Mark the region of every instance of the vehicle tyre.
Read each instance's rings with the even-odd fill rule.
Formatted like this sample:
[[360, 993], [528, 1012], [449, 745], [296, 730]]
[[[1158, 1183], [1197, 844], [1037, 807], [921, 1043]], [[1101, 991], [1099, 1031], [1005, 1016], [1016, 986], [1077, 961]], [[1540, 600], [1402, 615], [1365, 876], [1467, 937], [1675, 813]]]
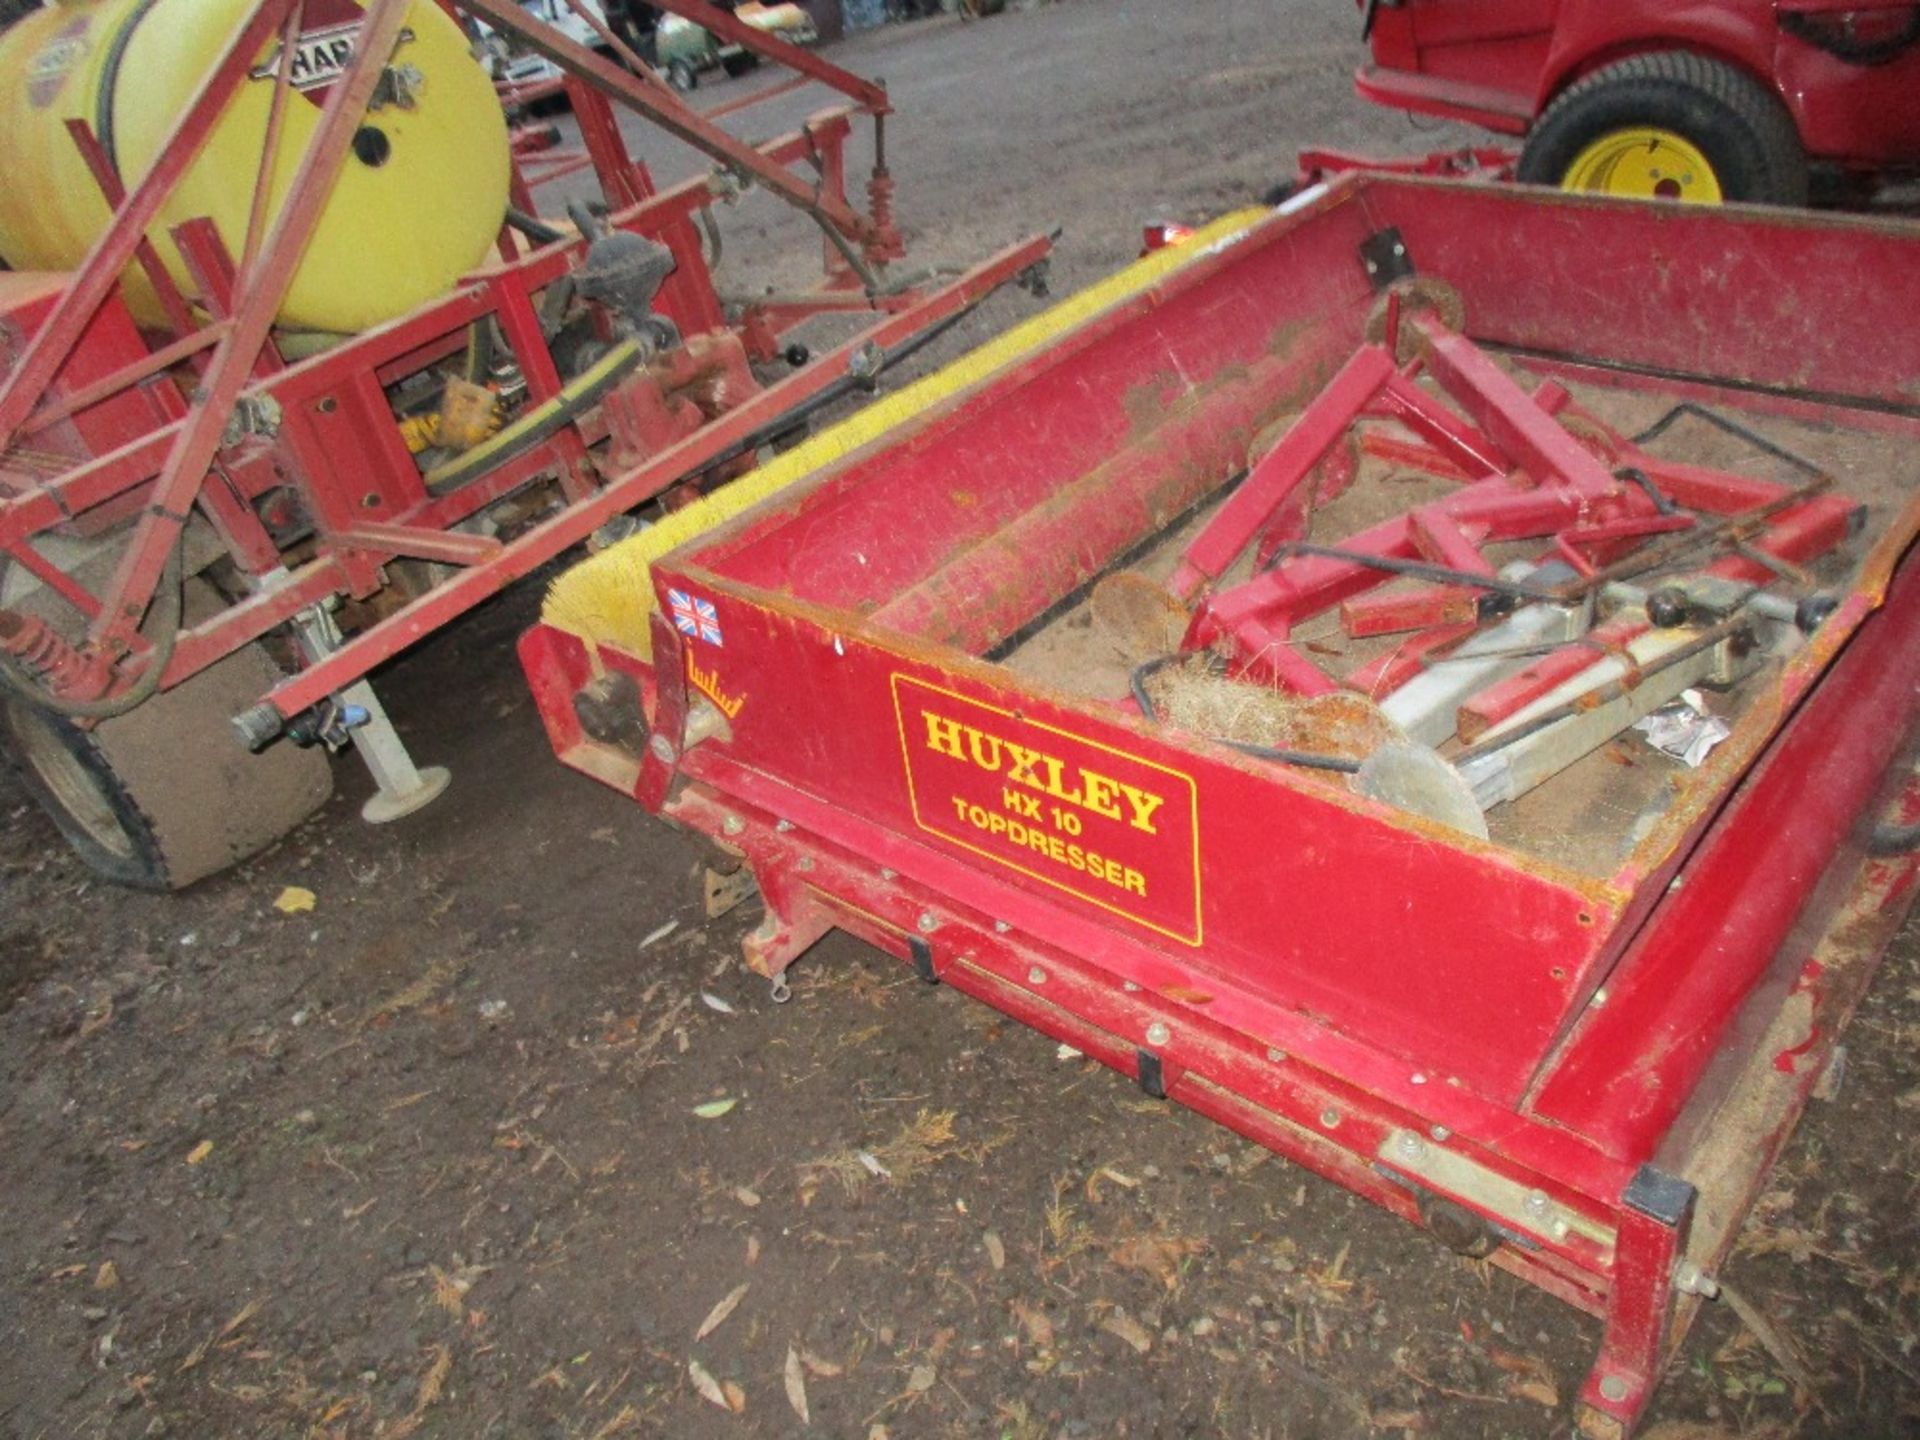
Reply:
[[1768, 88], [1732, 65], [1695, 54], [1675, 51], [1638, 55], [1605, 67], [1569, 86], [1538, 118], [1526, 142], [1516, 173], [1520, 181], [1556, 185], [1566, 190], [1711, 203], [1730, 201], [1804, 206], [1808, 191], [1808, 161], [1789, 112]]
[[690, 93], [698, 87], [698, 73], [690, 63], [684, 60], [675, 60], [668, 66], [667, 79], [672, 88], [683, 93]]
[[146, 890], [177, 890], [246, 858], [278, 839], [324, 804], [332, 789], [331, 767], [325, 753], [282, 744], [257, 757], [247, 754], [230, 727], [229, 716], [256, 700], [281, 674], [257, 644], [237, 653], [174, 689], [89, 731], [14, 696], [0, 702], [0, 744], [28, 790], [88, 867], [112, 882]]
[[725, 57], [722, 61], [722, 67], [728, 77], [737, 78], [746, 74], [757, 68], [761, 58], [756, 54], [749, 52]]

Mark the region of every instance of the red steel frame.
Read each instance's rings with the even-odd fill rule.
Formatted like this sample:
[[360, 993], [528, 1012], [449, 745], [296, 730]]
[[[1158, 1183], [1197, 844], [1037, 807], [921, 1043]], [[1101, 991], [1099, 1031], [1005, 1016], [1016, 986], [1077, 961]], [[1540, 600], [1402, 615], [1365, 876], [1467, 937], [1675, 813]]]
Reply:
[[[1247, 464], [1257, 417], [1303, 405], [1353, 352], [1374, 296], [1356, 256], [1362, 241], [1394, 225], [1423, 270], [1458, 284], [1475, 340], [1582, 379], [1915, 436], [1920, 419], [1901, 377], [1920, 372], [1920, 334], [1888, 335], [1873, 317], [1920, 304], [1920, 230], [1858, 221], [1744, 216], [1359, 175], [1317, 193], [1095, 319], [795, 491], [655, 564], [653, 585], [712, 603], [713, 635], [654, 621], [651, 665], [543, 625], [520, 648], [551, 742], [563, 760], [747, 857], [768, 909], [745, 946], [750, 967], [774, 977], [831, 928], [844, 929], [1416, 1222], [1442, 1226], [1465, 1211], [1499, 1238], [1491, 1260], [1603, 1321], [1599, 1358], [1580, 1395], [1589, 1433], [1617, 1437], [1631, 1429], [1789, 1131], [1912, 896], [1915, 860], [1867, 855], [1864, 828], [1920, 813], [1912, 772], [1920, 664], [1920, 508], [1888, 522], [1828, 622], [1769, 680], [1715, 757], [1611, 876], [1581, 875], [1375, 805], [1314, 777], [1145, 724], [1125, 706], [1067, 697], [988, 661], [996, 648]], [[609, 667], [639, 681], [649, 741], [633, 749], [587, 734], [572, 701]]]
[[[433, 494], [403, 443], [385, 388], [456, 353], [472, 325], [494, 317], [523, 373], [530, 405], [555, 397], [563, 383], [537, 321], [536, 297], [579, 264], [587, 243], [576, 238], [532, 247], [503, 229], [498, 260], [440, 300], [300, 363], [284, 363], [271, 341], [272, 318], [407, 10], [405, 0], [371, 0], [353, 63], [331, 91], [289, 200], [269, 232], [251, 234], [237, 265], [206, 221], [175, 227], [210, 319], [199, 328], [143, 238], [160, 208], [202, 147], [260, 51], [299, 14], [291, 0], [260, 0], [217, 60], [151, 173], [124, 196], [104, 160], [94, 168], [116, 209], [112, 223], [62, 290], [22, 296], [8, 318], [30, 337], [0, 387], [0, 550], [76, 609], [87, 624], [84, 643], [72, 648], [29, 625], [27, 642], [51, 649], [46, 674], [68, 698], [110, 697], [135, 685], [153, 656], [139, 628], [192, 514], [203, 514], [257, 593], [182, 631], [159, 680], [168, 689], [331, 596], [366, 598], [383, 588], [386, 563], [408, 557], [459, 567], [457, 576], [435, 586], [262, 698], [280, 720], [288, 719], [589, 535], [598, 525], [725, 459], [741, 441], [847, 377], [855, 356], [896, 347], [1041, 265], [1049, 242], [1027, 240], [937, 288], [875, 288], [885, 263], [901, 255], [884, 146], [886, 90], [693, 0], [665, 5], [848, 97], [792, 133], [752, 146], [692, 110], [643, 66], [631, 72], [540, 24], [510, 0], [474, 0], [460, 7], [523, 39], [561, 66], [612, 226], [659, 241], [677, 261], [656, 304], [690, 339], [729, 328], [703, 254], [700, 216], [742, 183], [758, 184], [815, 217], [826, 233], [827, 280], [816, 293], [751, 308], [732, 322], [754, 360], [774, 359], [783, 333], [812, 315], [868, 311], [877, 321], [843, 345], [618, 474], [588, 453], [607, 428], [594, 409], [476, 481]], [[615, 100], [711, 155], [733, 180], [697, 178], [662, 192], [630, 154], [616, 124]], [[454, 528], [546, 474], [557, 477], [566, 506], [507, 544]], [[109, 583], [97, 589], [63, 572], [34, 545], [51, 532], [100, 535], [119, 523], [130, 529]], [[154, 276], [176, 333], [152, 339], [137, 330], [115, 288], [134, 261]], [[317, 531], [313, 545], [285, 554], [260, 513], [281, 488], [292, 487]], [[875, 162], [864, 214], [846, 198], [846, 146], [861, 116], [875, 125]], [[514, 175], [514, 200], [530, 213], [533, 188], [572, 170], [564, 163]], [[279, 417], [236, 442], [228, 424], [241, 407]], [[184, 363], [199, 371], [191, 404], [161, 372]], [[84, 125], [74, 138], [90, 159], [99, 148]]]

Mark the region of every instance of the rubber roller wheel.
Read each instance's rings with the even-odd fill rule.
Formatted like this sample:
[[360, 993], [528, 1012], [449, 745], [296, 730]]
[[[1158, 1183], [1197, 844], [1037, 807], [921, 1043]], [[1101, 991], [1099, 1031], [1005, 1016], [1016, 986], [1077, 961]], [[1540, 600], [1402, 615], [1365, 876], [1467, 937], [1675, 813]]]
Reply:
[[15, 697], [0, 704], [0, 742], [26, 788], [89, 867], [112, 882], [147, 890], [177, 890], [240, 861], [279, 839], [326, 802], [333, 784], [326, 753], [283, 744], [250, 756], [234, 736], [228, 717], [252, 703], [281, 676], [258, 645], [243, 650], [129, 713], [89, 731]]
[[1770, 89], [1733, 65], [1691, 53], [1672, 51], [1634, 56], [1599, 69], [1570, 86], [1544, 110], [1527, 139], [1517, 169], [1517, 179], [1582, 192], [1709, 203], [1734, 202], [1805, 205], [1808, 193], [1808, 161], [1790, 113]]

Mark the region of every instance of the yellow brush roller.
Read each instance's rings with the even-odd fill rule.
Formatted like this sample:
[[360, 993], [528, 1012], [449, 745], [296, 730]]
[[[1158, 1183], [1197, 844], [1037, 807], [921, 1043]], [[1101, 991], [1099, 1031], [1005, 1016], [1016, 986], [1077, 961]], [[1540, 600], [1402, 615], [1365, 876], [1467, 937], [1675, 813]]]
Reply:
[[1090, 319], [1154, 286], [1179, 267], [1203, 257], [1217, 244], [1243, 232], [1271, 212], [1253, 208], [1232, 213], [1210, 224], [1181, 246], [1157, 252], [1016, 327], [941, 370], [884, 399], [743, 477], [572, 567], [549, 585], [541, 621], [596, 646], [605, 645], [641, 658], [651, 658], [652, 562], [713, 530], [971, 386], [981, 382]]

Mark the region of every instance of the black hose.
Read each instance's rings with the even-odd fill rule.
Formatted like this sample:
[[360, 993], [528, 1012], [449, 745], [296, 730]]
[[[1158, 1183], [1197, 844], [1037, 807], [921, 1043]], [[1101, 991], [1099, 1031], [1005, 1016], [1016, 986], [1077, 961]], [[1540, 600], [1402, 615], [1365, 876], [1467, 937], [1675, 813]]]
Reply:
[[608, 352], [606, 356], [542, 404], [520, 416], [512, 424], [447, 463], [427, 472], [423, 480], [430, 491], [445, 492], [476, 478], [482, 471], [514, 459], [546, 440], [599, 400], [642, 361], [637, 344], [628, 340]]
[[1885, 858], [1901, 856], [1920, 848], [1920, 822], [1903, 825], [1881, 825], [1870, 833], [1866, 849], [1870, 856]]
[[471, 384], [486, 384], [491, 375], [495, 348], [492, 317], [484, 317], [470, 326], [464, 362], [465, 377]]
[[505, 213], [505, 220], [508, 226], [540, 245], [553, 244], [570, 238], [566, 233], [525, 212], [509, 207]]

